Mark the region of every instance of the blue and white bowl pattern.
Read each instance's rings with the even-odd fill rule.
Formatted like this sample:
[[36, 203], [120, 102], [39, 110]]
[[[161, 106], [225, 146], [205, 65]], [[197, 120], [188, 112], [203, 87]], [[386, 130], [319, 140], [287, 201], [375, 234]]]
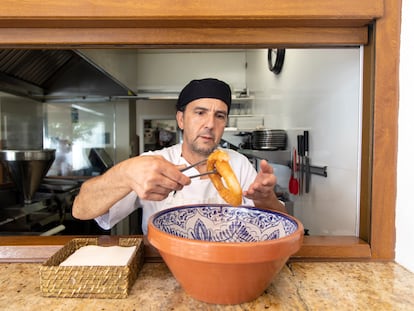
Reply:
[[154, 217], [153, 222], [154, 226], [162, 231], [172, 235], [193, 240], [198, 240], [214, 242], [254, 242], [277, 239], [291, 234], [298, 229], [298, 224], [293, 220], [282, 214], [276, 212], [260, 210], [250, 207], [234, 207], [223, 205], [207, 205], [203, 206], [186, 206], [165, 210], [160, 212]]

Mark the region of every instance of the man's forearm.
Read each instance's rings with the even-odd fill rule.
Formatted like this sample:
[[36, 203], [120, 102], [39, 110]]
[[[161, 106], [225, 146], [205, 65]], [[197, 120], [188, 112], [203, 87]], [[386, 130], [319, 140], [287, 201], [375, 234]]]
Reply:
[[72, 213], [75, 218], [86, 220], [87, 219], [92, 219], [105, 213], [118, 201], [132, 191], [129, 187], [123, 186], [118, 182], [114, 172], [113, 171], [109, 171], [104, 174], [88, 180], [83, 183], [79, 193], [75, 199], [73, 206]]

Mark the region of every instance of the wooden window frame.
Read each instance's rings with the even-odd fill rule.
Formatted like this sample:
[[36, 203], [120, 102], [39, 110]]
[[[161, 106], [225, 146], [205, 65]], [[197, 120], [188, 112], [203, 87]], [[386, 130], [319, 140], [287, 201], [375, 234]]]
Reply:
[[[360, 237], [305, 236], [303, 248], [293, 257], [299, 260], [306, 259], [340, 259], [393, 260], [395, 244], [395, 218], [397, 142], [399, 39], [400, 35], [401, 0], [312, 0], [268, 1], [260, 6], [255, 2], [233, 0], [223, 1], [196, 2], [182, 6], [173, 6], [166, 0], [121, 2], [114, 0], [101, 0], [98, 7], [89, 1], [46, 0], [36, 3], [27, 1], [3, 0], [0, 16], [0, 48], [217, 48], [322, 47], [364, 45], [363, 90], [363, 120]], [[56, 247], [52, 244], [62, 244], [68, 238], [36, 238], [4, 237], [0, 243], [0, 261], [42, 261]], [[44, 249], [30, 256], [39, 245]]]

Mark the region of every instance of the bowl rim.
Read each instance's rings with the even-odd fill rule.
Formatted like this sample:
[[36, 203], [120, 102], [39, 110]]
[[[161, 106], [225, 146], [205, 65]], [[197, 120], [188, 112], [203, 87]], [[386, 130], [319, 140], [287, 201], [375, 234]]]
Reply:
[[[165, 253], [176, 256], [203, 261], [210, 261], [232, 263], [238, 262], [242, 263], [274, 260], [280, 258], [292, 255], [299, 250], [303, 242], [304, 228], [302, 223], [295, 217], [283, 212], [274, 210], [263, 209], [252, 206], [242, 205], [235, 207], [228, 204], [192, 204], [173, 207], [154, 213], [148, 220], [148, 242], [157, 249], [161, 254]], [[160, 215], [167, 213], [172, 210], [194, 207], [208, 207], [223, 206], [233, 208], [244, 208], [263, 211], [277, 214], [289, 219], [297, 224], [297, 228], [293, 233], [277, 239], [255, 242], [220, 242], [197, 240], [190, 239], [172, 235], [165, 232], [159, 229], [153, 224], [153, 220]], [[226, 254], [225, 259], [222, 254]]]

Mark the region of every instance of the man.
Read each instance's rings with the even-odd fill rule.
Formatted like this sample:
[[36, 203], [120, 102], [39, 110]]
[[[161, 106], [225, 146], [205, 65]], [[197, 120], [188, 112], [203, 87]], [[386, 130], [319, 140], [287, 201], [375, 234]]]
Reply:
[[[152, 152], [148, 152], [136, 157], [128, 159], [116, 165], [102, 175], [93, 178], [83, 183], [79, 194], [76, 198], [73, 207], [73, 217], [80, 219], [91, 219], [95, 218], [99, 225], [105, 229], [109, 229], [136, 209], [139, 203], [143, 209], [143, 217], [142, 230], [146, 235], [148, 218], [155, 212], [171, 207], [188, 204], [207, 203], [225, 203], [212, 184], [208, 176], [191, 179], [187, 177], [206, 172], [206, 162], [183, 172], [179, 170], [207, 158], [218, 146], [226, 125], [231, 104], [231, 89], [225, 82], [215, 79], [209, 79], [194, 80], [184, 87], [180, 94], [176, 104], [177, 108], [176, 119], [179, 127], [183, 132], [183, 142], [173, 146]], [[265, 160], [261, 161], [258, 174], [246, 157], [233, 150], [226, 149], [230, 156], [230, 164], [240, 183], [243, 190], [243, 205], [253, 205], [259, 208], [272, 209], [284, 211], [284, 206], [277, 198], [274, 192], [276, 181], [273, 169]]]

